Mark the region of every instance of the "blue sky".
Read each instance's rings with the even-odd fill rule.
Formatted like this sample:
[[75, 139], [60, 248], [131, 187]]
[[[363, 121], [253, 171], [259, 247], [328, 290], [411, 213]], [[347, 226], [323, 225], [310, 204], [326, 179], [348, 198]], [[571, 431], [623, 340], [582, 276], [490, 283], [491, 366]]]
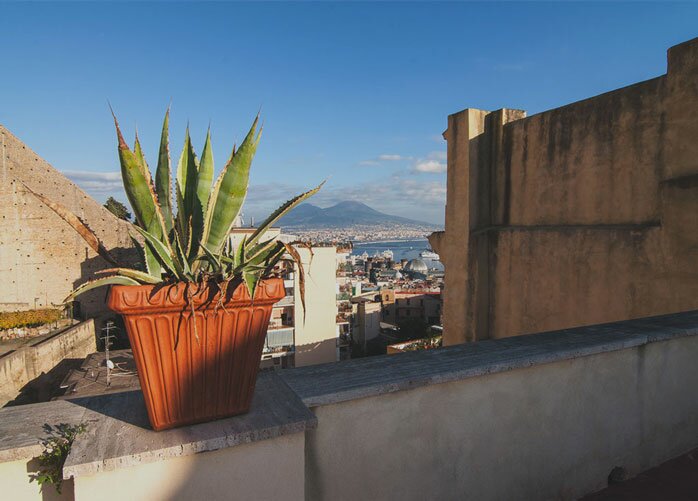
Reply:
[[245, 212], [258, 218], [294, 194], [329, 178], [328, 184], [314, 202], [323, 207], [345, 199], [358, 200], [386, 212], [442, 224], [445, 199], [445, 143], [441, 138], [449, 114], [468, 107], [485, 109], [520, 108], [531, 114], [666, 73], [666, 48], [698, 35], [698, 4], [642, 3], [198, 3], [0, 4], [0, 45], [3, 49], [0, 77], [0, 121], [43, 157], [101, 201], [111, 194], [122, 200], [114, 133], [106, 100], [110, 100], [129, 138], [136, 125], [152, 167], [154, 163], [162, 116], [172, 100], [171, 139], [174, 161], [179, 156], [185, 126], [189, 121], [197, 150], [201, 150], [206, 128], [211, 122], [217, 168], [222, 168], [234, 141], [240, 141], [260, 107], [266, 127], [254, 166]]

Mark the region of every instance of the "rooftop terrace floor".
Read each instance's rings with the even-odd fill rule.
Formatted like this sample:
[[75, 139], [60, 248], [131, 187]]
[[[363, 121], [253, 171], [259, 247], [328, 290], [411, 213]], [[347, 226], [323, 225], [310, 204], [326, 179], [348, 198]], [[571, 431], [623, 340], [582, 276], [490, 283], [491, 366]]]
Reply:
[[664, 463], [656, 467], [646, 471], [627, 481], [611, 485], [603, 490], [584, 497], [582, 501], [655, 501], [661, 499], [677, 501], [692, 501], [698, 499], [698, 448], [688, 453]]

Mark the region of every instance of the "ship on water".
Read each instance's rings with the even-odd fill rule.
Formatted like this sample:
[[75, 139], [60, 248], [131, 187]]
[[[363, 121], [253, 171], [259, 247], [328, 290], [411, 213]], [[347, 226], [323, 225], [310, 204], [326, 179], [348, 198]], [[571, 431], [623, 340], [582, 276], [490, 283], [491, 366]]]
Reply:
[[426, 249], [420, 253], [420, 257], [424, 259], [428, 259], [438, 261], [439, 259], [439, 255], [432, 250], [430, 249]]

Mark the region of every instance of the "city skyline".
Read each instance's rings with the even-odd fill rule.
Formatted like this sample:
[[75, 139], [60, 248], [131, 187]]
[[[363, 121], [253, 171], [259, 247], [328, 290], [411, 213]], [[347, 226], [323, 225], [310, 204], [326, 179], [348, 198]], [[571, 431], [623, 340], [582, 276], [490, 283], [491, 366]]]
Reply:
[[[357, 4], [204, 4], [139, 5], [136, 13], [120, 4], [76, 5], [4, 4], [0, 38], [8, 48], [0, 87], [0, 122], [100, 202], [112, 195], [124, 202], [107, 99], [111, 101], [130, 141], [136, 124], [152, 169], [163, 112], [172, 101], [171, 143], [173, 162], [177, 160], [187, 122], [199, 153], [207, 126], [211, 123], [217, 169], [221, 169], [233, 140], [239, 141], [260, 108], [266, 129], [253, 169], [245, 214], [259, 219], [288, 197], [327, 178], [328, 184], [311, 202], [323, 208], [343, 200], [361, 201], [382, 212], [443, 224], [445, 194], [445, 116], [465, 108], [522, 108], [531, 114], [665, 73], [665, 48], [691, 37], [697, 5], [607, 5]], [[31, 19], [32, 31], [25, 30], [26, 19]]]

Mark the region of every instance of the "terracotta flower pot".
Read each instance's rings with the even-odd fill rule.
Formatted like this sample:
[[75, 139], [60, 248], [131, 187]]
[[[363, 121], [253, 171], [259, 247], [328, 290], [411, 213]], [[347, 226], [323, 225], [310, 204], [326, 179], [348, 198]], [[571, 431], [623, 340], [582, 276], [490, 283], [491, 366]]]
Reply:
[[[268, 279], [260, 282], [253, 303], [245, 286], [230, 287], [224, 301], [219, 302], [220, 294], [216, 286], [204, 286], [198, 291], [196, 285], [181, 283], [170, 286], [112, 286], [108, 301], [109, 308], [123, 316], [136, 363], [139, 377], [151, 425], [156, 430], [209, 421], [248, 412], [252, 398], [272, 306], [285, 296], [283, 279]], [[194, 293], [193, 304], [195, 312], [196, 334], [192, 320], [192, 307], [187, 301], [187, 286]]]

